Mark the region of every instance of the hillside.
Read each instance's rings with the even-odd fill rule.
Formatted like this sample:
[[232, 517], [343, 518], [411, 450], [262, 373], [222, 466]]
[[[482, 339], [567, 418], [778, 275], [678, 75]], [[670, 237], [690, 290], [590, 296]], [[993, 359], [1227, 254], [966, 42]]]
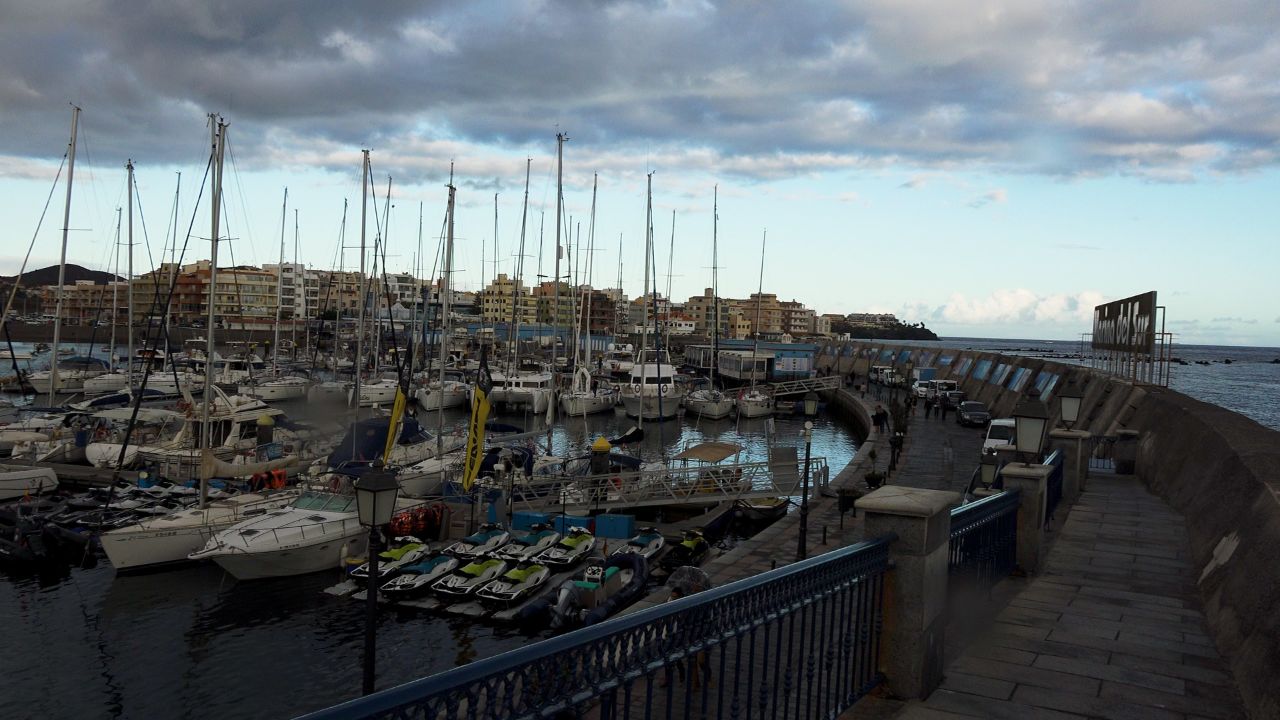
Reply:
[[[91, 280], [96, 284], [104, 284], [114, 279], [123, 279], [110, 273], [102, 271], [90, 270], [81, 266], [68, 263], [65, 269], [65, 283], [69, 285], [81, 280]], [[57, 284], [58, 278], [58, 266], [54, 265], [45, 268], [29, 271], [21, 275], [21, 287], [30, 288]], [[18, 276], [0, 276], [0, 285], [12, 285]]]

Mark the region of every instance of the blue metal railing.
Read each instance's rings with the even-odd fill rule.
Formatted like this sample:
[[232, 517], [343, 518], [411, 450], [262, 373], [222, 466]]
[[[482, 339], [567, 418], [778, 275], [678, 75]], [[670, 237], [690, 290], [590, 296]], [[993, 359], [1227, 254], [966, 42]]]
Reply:
[[649, 718], [722, 717], [797, 718], [836, 717], [881, 681], [877, 668], [882, 622], [882, 593], [891, 536], [843, 548], [717, 588], [669, 602], [304, 716], [306, 720], [420, 718], [424, 720], [539, 718]]
[[949, 556], [949, 588], [977, 588], [988, 590], [997, 582], [1011, 573], [1015, 566], [1017, 534], [1017, 512], [1020, 500], [1017, 489], [996, 494], [981, 500], [952, 509]]
[[1043, 461], [1044, 465], [1052, 466], [1053, 469], [1048, 479], [1046, 493], [1046, 508], [1044, 521], [1046, 528], [1051, 524], [1054, 514], [1061, 500], [1063, 491], [1064, 459], [1061, 451], [1056, 450]]

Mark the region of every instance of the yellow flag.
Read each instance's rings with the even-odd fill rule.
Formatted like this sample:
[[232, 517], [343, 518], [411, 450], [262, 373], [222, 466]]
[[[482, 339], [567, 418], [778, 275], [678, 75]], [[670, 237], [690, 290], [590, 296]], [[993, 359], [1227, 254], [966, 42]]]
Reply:
[[470, 492], [475, 480], [478, 476], [484, 455], [484, 445], [485, 426], [490, 409], [490, 403], [487, 398], [487, 391], [478, 384], [474, 390], [471, 419], [470, 419], [467, 445], [465, 451], [465, 462], [463, 480], [464, 491]]
[[407, 399], [403, 389], [399, 388], [397, 390], [389, 423], [386, 445], [382, 456], [384, 464], [387, 464], [391, 453], [399, 434]]

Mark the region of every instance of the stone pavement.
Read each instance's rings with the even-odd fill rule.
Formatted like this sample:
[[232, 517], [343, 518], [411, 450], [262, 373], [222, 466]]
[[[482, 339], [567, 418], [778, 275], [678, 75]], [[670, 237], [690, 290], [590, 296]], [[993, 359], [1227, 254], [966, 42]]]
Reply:
[[[904, 719], [977, 717], [988, 718], [1235, 718], [1245, 717], [1234, 682], [1207, 634], [1183, 520], [1130, 476], [1094, 475], [1058, 533], [1042, 573], [1030, 581], [1008, 581], [1022, 586], [982, 635], [949, 663], [942, 686], [925, 700], [898, 705], [896, 717]], [[881, 701], [878, 715], [891, 716]]]

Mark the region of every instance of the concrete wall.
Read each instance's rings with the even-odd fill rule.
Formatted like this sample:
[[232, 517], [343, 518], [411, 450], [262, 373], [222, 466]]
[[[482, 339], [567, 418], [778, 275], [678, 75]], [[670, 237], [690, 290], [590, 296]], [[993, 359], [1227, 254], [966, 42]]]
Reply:
[[[895, 361], [902, 350], [911, 350], [917, 367], [936, 366], [939, 378], [957, 379], [969, 397], [987, 403], [994, 417], [1009, 417], [1020, 396], [1035, 389], [1034, 378], [1041, 371], [1059, 375], [1049, 398], [1049, 413], [1056, 426], [1060, 408], [1053, 395], [1072, 380], [1084, 395], [1077, 427], [1098, 435], [1114, 435], [1122, 429], [1138, 432], [1136, 474], [1147, 486], [1185, 517], [1194, 565], [1204, 570], [1198, 584], [1217, 649], [1227, 660], [1252, 718], [1280, 717], [1280, 599], [1280, 434], [1236, 413], [1164, 388], [1141, 386], [1070, 364], [990, 353], [871, 342], [838, 343], [819, 353], [815, 366], [827, 372], [856, 373], [861, 384], [871, 364], [898, 364], [879, 360], [882, 350], [892, 349]], [[982, 359], [1029, 369], [1033, 378], [1020, 392], [974, 377], [973, 368]], [[953, 355], [950, 365], [937, 364], [941, 354]], [[920, 364], [926, 353], [934, 353], [933, 363]], [[959, 371], [967, 359], [973, 361], [964, 372]]]

